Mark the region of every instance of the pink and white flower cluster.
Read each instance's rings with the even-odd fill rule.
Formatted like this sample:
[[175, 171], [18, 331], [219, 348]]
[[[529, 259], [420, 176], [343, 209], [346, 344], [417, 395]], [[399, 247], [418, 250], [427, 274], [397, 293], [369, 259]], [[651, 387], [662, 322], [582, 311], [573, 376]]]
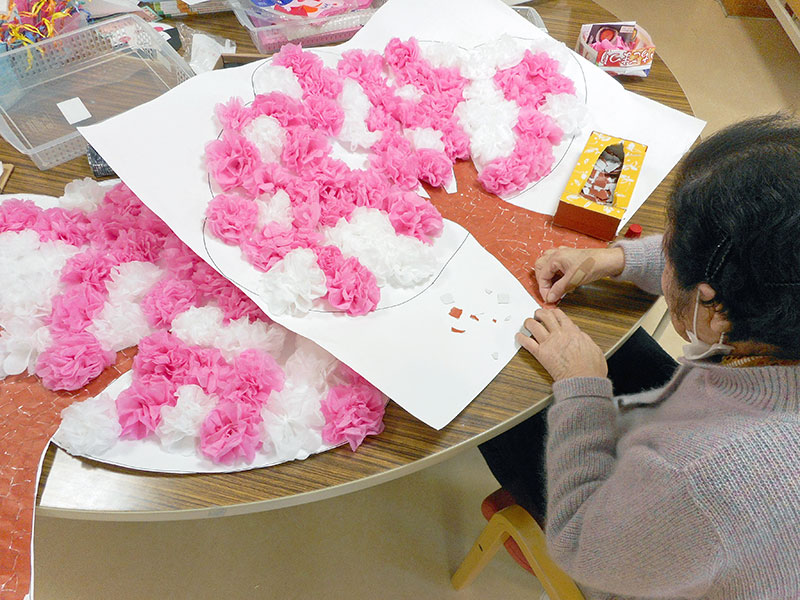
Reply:
[[[346, 380], [335, 374], [339, 362], [323, 350], [303, 340], [270, 320], [245, 294], [196, 256], [123, 183], [107, 190], [87, 180], [69, 185], [58, 207], [44, 209], [32, 201], [12, 199], [0, 204], [0, 327], [0, 378], [27, 370], [39, 376], [46, 388], [73, 391], [86, 385], [116, 361], [117, 351], [138, 344], [130, 386], [113, 399], [108, 393], [65, 409], [58, 441], [76, 453], [100, 454], [120, 439], [154, 438], [171, 451], [196, 452], [219, 464], [250, 464], [257, 457], [282, 461], [305, 456], [326, 446], [348, 442], [355, 449], [367, 435], [381, 431], [385, 397], [362, 378]], [[351, 262], [328, 250], [345, 276], [353, 276]], [[339, 408], [332, 411], [322, 408], [334, 400]], [[370, 411], [365, 419], [363, 405], [368, 396]]]
[[[452, 183], [454, 162], [474, 157], [485, 189], [498, 194], [510, 194], [548, 174], [553, 162], [553, 150], [565, 133], [553, 108], [562, 96], [576, 97], [573, 82], [561, 73], [560, 63], [545, 51], [533, 51], [510, 39], [472, 53], [449, 47], [450, 64], [443, 64], [441, 53], [428, 56], [414, 38], [390, 40], [383, 53], [358, 50], [345, 51], [335, 66], [327, 66], [320, 56], [287, 43], [271, 62], [254, 72], [255, 99], [247, 105], [238, 97], [216, 107], [216, 116], [222, 128], [219, 138], [206, 144], [205, 162], [216, 194], [206, 209], [208, 231], [224, 243], [240, 247], [246, 261], [269, 275], [260, 291], [274, 313], [307, 311], [322, 297], [335, 309], [357, 317], [377, 308], [382, 285], [414, 285], [433, 275], [434, 264], [424, 250], [443, 230], [441, 214], [419, 193], [421, 181], [438, 188]], [[405, 263], [386, 273], [376, 273], [372, 249], [360, 253], [354, 250], [353, 237], [372, 237], [379, 252], [404, 256]], [[412, 249], [401, 238], [409, 239], [422, 248]], [[397, 272], [415, 273], [411, 279]]]

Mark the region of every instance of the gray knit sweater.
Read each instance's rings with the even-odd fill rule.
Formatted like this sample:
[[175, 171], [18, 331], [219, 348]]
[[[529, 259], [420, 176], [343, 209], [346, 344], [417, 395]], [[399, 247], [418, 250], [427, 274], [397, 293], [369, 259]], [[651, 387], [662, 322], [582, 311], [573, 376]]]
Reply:
[[[665, 388], [613, 399], [611, 382], [606, 378], [573, 378], [554, 383], [554, 406], [549, 410], [547, 543], [555, 560], [582, 586], [588, 598], [757, 600], [800, 599], [800, 366], [780, 367], [727, 368], [708, 362], [685, 361]], [[622, 277], [651, 292], [660, 292], [660, 276], [664, 264], [658, 237], [623, 243], [627, 263]]]

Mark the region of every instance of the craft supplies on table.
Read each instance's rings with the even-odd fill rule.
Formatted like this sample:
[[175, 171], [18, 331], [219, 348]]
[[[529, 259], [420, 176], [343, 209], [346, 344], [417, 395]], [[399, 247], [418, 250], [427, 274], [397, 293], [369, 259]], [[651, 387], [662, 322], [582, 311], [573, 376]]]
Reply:
[[638, 178], [641, 173], [647, 147], [643, 144], [593, 131], [588, 140], [566, 185], [554, 217], [554, 225], [570, 229], [608, 241], [614, 238], [629, 204]]
[[281, 0], [228, 0], [231, 8], [239, 21], [248, 31], [258, 51], [262, 53], [272, 53], [288, 42], [302, 43], [303, 46], [316, 46], [344, 41], [353, 36], [369, 19], [375, 11], [386, 0], [343, 0], [331, 2], [325, 2], [317, 0], [293, 0], [289, 2]]
[[655, 51], [655, 47], [648, 33], [634, 22], [620, 22], [616, 23], [598, 23], [582, 25], [575, 51], [611, 75], [620, 75], [644, 77], [648, 76]]
[[0, 162], [0, 193], [2, 192], [9, 179], [14, 168], [14, 165]]
[[7, 9], [0, 8], [0, 53], [22, 46], [27, 46], [69, 31], [78, 29], [86, 25], [86, 19], [83, 8], [84, 0], [10, 0], [7, 5]]
[[193, 72], [185, 62], [151, 26], [135, 15], [126, 15], [0, 54], [0, 134], [17, 150], [29, 156], [40, 169], [44, 170], [86, 153], [87, 145], [75, 126], [96, 123], [148, 101], [193, 76]]

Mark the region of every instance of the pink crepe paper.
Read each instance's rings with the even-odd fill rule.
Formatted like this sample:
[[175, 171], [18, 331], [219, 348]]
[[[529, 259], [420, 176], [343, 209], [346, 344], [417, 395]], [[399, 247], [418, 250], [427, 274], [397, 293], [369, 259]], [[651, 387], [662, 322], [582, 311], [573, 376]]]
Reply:
[[275, 222], [270, 222], [242, 244], [242, 248], [249, 261], [259, 270], [268, 271], [289, 252], [296, 248], [307, 247], [304, 241], [296, 235], [298, 230], [291, 227], [283, 226]]
[[245, 107], [241, 99], [237, 97], [233, 97], [226, 103], [220, 103], [216, 105], [215, 110], [216, 117], [224, 129], [239, 132], [253, 119], [253, 112], [250, 108]]
[[437, 209], [430, 202], [414, 193], [410, 192], [396, 194], [388, 200], [388, 211], [390, 221], [398, 234], [414, 237], [426, 243], [433, 243], [431, 238], [439, 235], [443, 228], [443, 220]]
[[239, 403], [223, 401], [207, 416], [201, 427], [201, 435], [200, 448], [202, 453], [216, 463], [231, 464], [243, 459], [249, 463], [253, 460], [256, 452], [263, 444], [260, 438], [259, 426], [262, 421], [260, 414], [255, 408]]
[[190, 282], [173, 278], [168, 278], [160, 281], [154, 285], [141, 302], [142, 311], [151, 327], [169, 327], [175, 317], [197, 303], [197, 292], [195, 286]]
[[285, 165], [297, 173], [301, 173], [308, 168], [313, 166], [326, 158], [331, 149], [330, 144], [325, 134], [306, 126], [298, 126], [287, 131], [286, 139], [283, 149], [281, 158]]
[[102, 349], [97, 339], [90, 333], [83, 331], [78, 333], [64, 332], [54, 336], [53, 345], [39, 355], [36, 366], [36, 373], [42, 380], [44, 386], [52, 390], [76, 390], [82, 387], [98, 376], [105, 368], [114, 362], [117, 354]]
[[133, 368], [135, 373], [140, 380], [147, 381], [154, 379], [163, 379], [171, 382], [177, 386], [184, 384], [192, 356], [192, 349], [176, 337], [164, 330], [160, 330], [155, 333], [140, 340], [138, 345], [139, 351], [134, 359]]
[[48, 241], [59, 240], [74, 246], [81, 246], [87, 243], [92, 231], [91, 222], [83, 211], [77, 210], [67, 210], [57, 207], [47, 209], [40, 213], [33, 227], [42, 241]]
[[53, 298], [51, 312], [47, 320], [52, 334], [65, 333], [77, 333], [86, 329], [91, 323], [94, 316], [101, 310], [107, 297], [107, 293], [104, 287], [100, 288], [90, 285], [77, 285], [69, 287], [62, 293]]
[[285, 128], [295, 127], [306, 124], [306, 114], [302, 102], [282, 92], [269, 92], [271, 93], [257, 95], [252, 103], [251, 108], [254, 118], [263, 115], [273, 117]]
[[369, 385], [356, 384], [333, 386], [321, 404], [321, 409], [326, 422], [322, 432], [323, 440], [327, 443], [337, 445], [347, 441], [354, 452], [359, 447], [367, 435], [378, 435], [384, 430], [383, 418], [385, 407], [384, 397], [377, 389]]
[[362, 84], [385, 85], [384, 76], [382, 72], [385, 62], [384, 56], [374, 51], [350, 50], [343, 53], [342, 57], [337, 66], [338, 72], [342, 77], [352, 79]]
[[84, 284], [99, 289], [105, 290], [105, 283], [110, 277], [113, 269], [118, 262], [106, 254], [95, 251], [88, 251], [76, 255], [68, 259], [61, 272], [61, 281], [68, 284]]
[[344, 120], [344, 111], [337, 101], [331, 98], [324, 96], [311, 96], [307, 98], [305, 105], [306, 113], [306, 120], [309, 126], [314, 129], [319, 129], [325, 132], [326, 134], [335, 136], [339, 134]]
[[224, 397], [248, 404], [259, 410], [266, 404], [272, 391], [278, 392], [283, 389], [285, 378], [283, 371], [272, 356], [258, 349], [249, 349], [240, 353], [234, 361], [233, 375], [225, 382]]
[[325, 274], [328, 293], [327, 297], [330, 304], [334, 307], [344, 311], [353, 316], [358, 316], [366, 314], [374, 310], [380, 299], [380, 289], [373, 273], [367, 269], [354, 257], [345, 258], [336, 246], [325, 246], [315, 249], [317, 256], [317, 263]]
[[414, 153], [410, 142], [404, 137], [396, 133], [388, 132], [373, 146], [373, 154], [368, 158], [372, 167], [380, 172], [392, 182], [408, 191], [416, 189], [419, 185], [417, 175], [419, 157]]
[[161, 420], [161, 408], [165, 405], [175, 406], [177, 399], [174, 392], [176, 388], [169, 382], [163, 379], [151, 379], [145, 384], [136, 381], [128, 388], [122, 391], [115, 400], [121, 432], [120, 437], [126, 439], [142, 439], [153, 433]]
[[254, 202], [238, 195], [229, 193], [216, 195], [209, 203], [206, 209], [207, 224], [213, 234], [227, 244], [237, 245], [251, 234], [258, 216], [258, 207]]
[[214, 180], [223, 191], [229, 191], [242, 185], [253, 170], [260, 162], [260, 154], [256, 147], [241, 135], [234, 132], [225, 132], [221, 139], [209, 142], [206, 146], [206, 164]]
[[0, 206], [0, 233], [11, 231], [17, 232], [33, 228], [39, 216], [44, 211], [30, 200], [10, 199], [3, 202]]
[[419, 149], [417, 153], [419, 160], [417, 177], [435, 187], [444, 187], [449, 184], [453, 177], [452, 168], [452, 163], [446, 154], [432, 149]]
[[183, 384], [200, 386], [206, 394], [220, 394], [227, 388], [234, 372], [233, 368], [224, 358], [219, 350], [215, 348], [189, 347], [189, 358], [181, 378]]

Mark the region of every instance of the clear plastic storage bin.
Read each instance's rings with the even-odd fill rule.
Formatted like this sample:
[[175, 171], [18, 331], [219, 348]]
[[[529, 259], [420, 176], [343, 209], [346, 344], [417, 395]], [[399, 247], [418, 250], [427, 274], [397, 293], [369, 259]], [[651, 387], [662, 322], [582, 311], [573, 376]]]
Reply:
[[99, 23], [28, 46], [0, 54], [0, 135], [19, 151], [29, 156], [40, 169], [47, 169], [86, 153], [87, 144], [75, 127], [99, 122], [152, 99], [193, 76], [193, 72], [185, 62], [151, 26], [138, 17], [129, 15]]
[[259, 6], [251, 0], [229, 0], [230, 5], [239, 22], [247, 29], [258, 51], [263, 54], [270, 54], [276, 52], [286, 43], [301, 43], [306, 47], [323, 45], [345, 41], [354, 35], [369, 19], [378, 7], [384, 4], [385, 0], [374, 0], [369, 7], [352, 10], [337, 15], [315, 17], [309, 16], [300, 17], [280, 14], [275, 10]]

